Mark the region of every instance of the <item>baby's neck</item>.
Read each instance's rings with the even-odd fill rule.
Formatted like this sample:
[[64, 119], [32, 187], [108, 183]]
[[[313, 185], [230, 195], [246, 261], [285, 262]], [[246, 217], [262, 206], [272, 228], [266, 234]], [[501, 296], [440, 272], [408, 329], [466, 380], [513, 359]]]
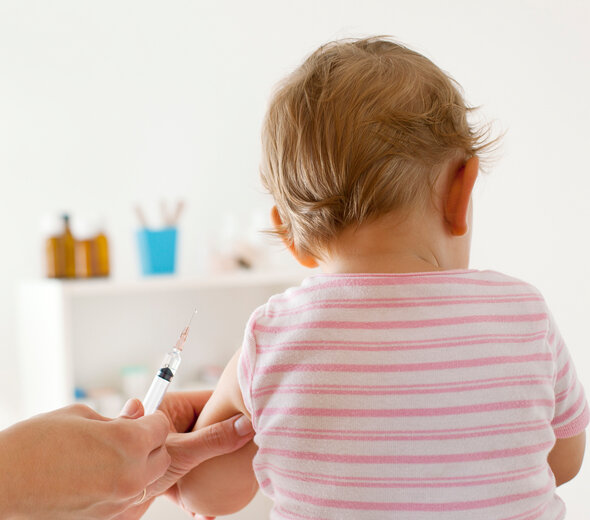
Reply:
[[444, 269], [437, 265], [436, 260], [431, 261], [416, 254], [406, 253], [408, 254], [387, 254], [371, 255], [339, 256], [331, 259], [327, 262], [320, 264], [322, 269], [326, 273], [403, 273], [437, 271]]
[[424, 215], [418, 215], [401, 219], [383, 218], [355, 229], [349, 229], [341, 234], [330, 249], [330, 255], [319, 264], [325, 273], [402, 273], [435, 271], [467, 268], [469, 259], [469, 238], [456, 238], [445, 232], [444, 226]]

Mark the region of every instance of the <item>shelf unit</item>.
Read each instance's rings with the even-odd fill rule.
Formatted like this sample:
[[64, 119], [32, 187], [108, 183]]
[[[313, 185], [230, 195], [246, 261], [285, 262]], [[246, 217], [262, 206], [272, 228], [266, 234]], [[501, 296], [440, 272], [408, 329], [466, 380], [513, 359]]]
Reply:
[[131, 281], [101, 280], [40, 280], [21, 283], [18, 296], [20, 371], [22, 406], [25, 416], [73, 403], [75, 387], [121, 389], [121, 370], [129, 366], [143, 366], [154, 374], [165, 353], [174, 343], [194, 309], [199, 309], [184, 350], [183, 363], [173, 383], [176, 390], [196, 381], [199, 368], [208, 365], [224, 365], [241, 343], [244, 327], [251, 312], [272, 295], [299, 284], [307, 273], [296, 271], [276, 273], [240, 272], [191, 278], [157, 277]]

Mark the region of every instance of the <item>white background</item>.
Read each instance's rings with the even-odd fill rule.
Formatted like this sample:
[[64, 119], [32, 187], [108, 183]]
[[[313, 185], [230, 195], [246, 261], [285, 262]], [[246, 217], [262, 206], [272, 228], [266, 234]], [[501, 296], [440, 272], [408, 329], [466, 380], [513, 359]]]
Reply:
[[[339, 37], [390, 34], [431, 58], [461, 83], [471, 104], [483, 106], [482, 114], [506, 134], [497, 160], [476, 190], [472, 267], [498, 269], [538, 285], [551, 306], [575, 360], [580, 377], [590, 393], [590, 351], [588, 341], [590, 174], [587, 157], [590, 143], [590, 3], [586, 1], [369, 1], [168, 1], [0, 0], [0, 356], [4, 364], [0, 386], [0, 425], [18, 413], [18, 397], [11, 390], [17, 376], [8, 369], [15, 350], [14, 291], [19, 281], [40, 276], [42, 263], [38, 221], [46, 212], [67, 210], [75, 214], [99, 213], [107, 219], [113, 254], [114, 277], [126, 279], [137, 277], [137, 262], [132, 233], [137, 224], [131, 208], [136, 201], [155, 206], [161, 197], [186, 199], [188, 207], [183, 219], [180, 270], [182, 275], [198, 274], [203, 268], [203, 250], [225, 214], [232, 213], [242, 220], [271, 205], [258, 184], [259, 128], [272, 86], [320, 44]], [[586, 470], [561, 493], [570, 504], [570, 518], [583, 518], [590, 510], [577, 496], [590, 486], [590, 470]]]

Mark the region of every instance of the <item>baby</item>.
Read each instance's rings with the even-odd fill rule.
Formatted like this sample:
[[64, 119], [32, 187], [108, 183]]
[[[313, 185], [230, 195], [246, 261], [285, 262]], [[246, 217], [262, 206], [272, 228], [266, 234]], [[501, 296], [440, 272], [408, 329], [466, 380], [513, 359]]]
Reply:
[[491, 148], [488, 133], [467, 123], [468, 109], [457, 84], [427, 58], [385, 38], [336, 41], [320, 48], [280, 84], [270, 104], [263, 131], [262, 181], [276, 200], [272, 213], [275, 230], [301, 264], [323, 270], [257, 308], [247, 324], [243, 346], [229, 363], [214, 394], [197, 422], [197, 428], [241, 412], [251, 417], [256, 433], [254, 441], [237, 452], [203, 463], [179, 482], [179, 493], [188, 509], [207, 515], [226, 515], [247, 505], [259, 487], [275, 502], [271, 519], [313, 520], [338, 519], [564, 519], [565, 508], [555, 488], [575, 476], [582, 463], [589, 410], [568, 351], [541, 293], [528, 284], [500, 273], [468, 269], [472, 219], [471, 194], [479, 172], [478, 158]]

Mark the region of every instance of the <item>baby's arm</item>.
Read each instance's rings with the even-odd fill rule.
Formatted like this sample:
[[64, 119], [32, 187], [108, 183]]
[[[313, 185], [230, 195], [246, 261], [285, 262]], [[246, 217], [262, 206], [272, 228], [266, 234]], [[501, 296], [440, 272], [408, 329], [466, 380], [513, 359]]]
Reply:
[[584, 455], [586, 438], [584, 430], [583, 432], [573, 437], [557, 439], [555, 444], [548, 456], [548, 462], [555, 477], [556, 481], [556, 486], [562, 485], [575, 477], [581, 467]]
[[[256, 445], [251, 441], [234, 453], [217, 457], [200, 464], [178, 482], [180, 497], [185, 507], [191, 511], [208, 516], [217, 516], [231, 514], [245, 507], [252, 499], [259, 488], [252, 468], [252, 460], [257, 450]], [[195, 428], [196, 429], [221, 421], [240, 413], [250, 417], [243, 402], [238, 382], [237, 370], [239, 350], [228, 363], [212, 396], [199, 416]]]

